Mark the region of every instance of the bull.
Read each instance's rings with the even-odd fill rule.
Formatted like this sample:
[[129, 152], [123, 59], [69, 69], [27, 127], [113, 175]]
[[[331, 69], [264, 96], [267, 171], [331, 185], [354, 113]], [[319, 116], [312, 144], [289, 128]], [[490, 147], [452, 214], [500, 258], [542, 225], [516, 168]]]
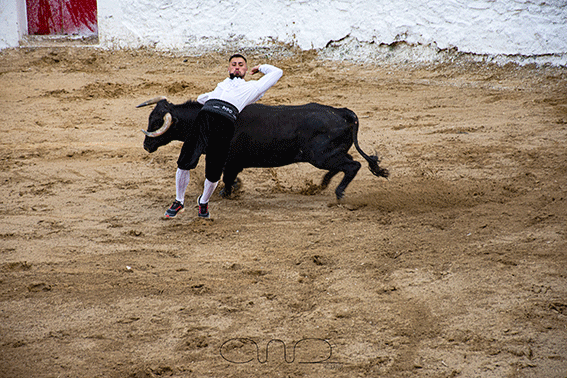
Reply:
[[[388, 170], [379, 166], [379, 159], [376, 155], [369, 156], [359, 147], [358, 138], [359, 119], [354, 112], [346, 108], [336, 108], [315, 103], [303, 105], [291, 106], [270, 106], [259, 104], [250, 104], [240, 113], [235, 125], [235, 133], [230, 145], [228, 156], [223, 172], [224, 188], [220, 195], [227, 198], [231, 195], [237, 176], [244, 168], [257, 167], [277, 167], [302, 162], [309, 163], [318, 168], [329, 171], [322, 178], [321, 189], [326, 188], [334, 176], [340, 172], [345, 174], [335, 191], [336, 197], [339, 201], [344, 195], [345, 190], [361, 168], [361, 164], [348, 153], [354, 142], [356, 149], [367, 162], [370, 170], [377, 177], [388, 178]], [[182, 104], [172, 104], [163, 96], [146, 101], [136, 108], [156, 104], [149, 117], [148, 129], [143, 131], [146, 136], [144, 140], [144, 149], [150, 153], [174, 140], [184, 141], [188, 138], [197, 138], [198, 134], [194, 122], [202, 105], [194, 101], [188, 101]]]

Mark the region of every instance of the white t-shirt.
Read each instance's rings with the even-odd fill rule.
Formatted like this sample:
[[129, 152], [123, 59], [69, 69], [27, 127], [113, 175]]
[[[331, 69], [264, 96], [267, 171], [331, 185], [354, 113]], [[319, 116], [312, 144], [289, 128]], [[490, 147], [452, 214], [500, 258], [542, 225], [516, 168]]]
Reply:
[[218, 99], [234, 105], [240, 113], [246, 106], [259, 100], [269, 88], [275, 84], [279, 80], [283, 74], [282, 70], [274, 66], [267, 64], [259, 65], [259, 71], [265, 75], [260, 80], [254, 80], [246, 81], [241, 78], [236, 78], [232, 79], [228, 78], [218, 84], [213, 91], [198, 96], [197, 101], [202, 104], [212, 99]]

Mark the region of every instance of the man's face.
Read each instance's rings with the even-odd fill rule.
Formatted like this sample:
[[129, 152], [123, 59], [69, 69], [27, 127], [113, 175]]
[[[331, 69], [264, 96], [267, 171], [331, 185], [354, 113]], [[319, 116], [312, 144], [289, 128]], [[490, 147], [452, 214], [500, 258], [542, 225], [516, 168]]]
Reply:
[[245, 75], [247, 71], [247, 64], [244, 59], [239, 57], [234, 57], [236, 58], [231, 59], [229, 63], [229, 75], [231, 78], [235, 77], [244, 78]]

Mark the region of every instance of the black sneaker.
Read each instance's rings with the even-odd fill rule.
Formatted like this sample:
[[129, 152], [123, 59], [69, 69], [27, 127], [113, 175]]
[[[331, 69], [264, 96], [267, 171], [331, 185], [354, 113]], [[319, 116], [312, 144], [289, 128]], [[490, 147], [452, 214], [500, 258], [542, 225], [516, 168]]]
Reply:
[[169, 218], [173, 218], [179, 213], [183, 212], [184, 210], [184, 205], [180, 202], [176, 200], [175, 200], [171, 206], [165, 213], [165, 217]]
[[198, 206], [199, 207], [198, 211], [198, 215], [200, 218], [204, 218], [206, 219], [210, 218], [210, 214], [208, 210], [208, 203], [206, 204], [201, 204], [200, 201], [201, 196], [199, 196], [197, 200]]

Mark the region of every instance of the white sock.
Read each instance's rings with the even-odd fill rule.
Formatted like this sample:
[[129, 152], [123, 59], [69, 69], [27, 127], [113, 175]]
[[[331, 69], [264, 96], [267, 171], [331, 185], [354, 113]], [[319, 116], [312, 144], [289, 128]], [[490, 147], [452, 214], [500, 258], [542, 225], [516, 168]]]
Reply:
[[190, 181], [190, 171], [188, 170], [183, 170], [178, 168], [176, 174], [176, 200], [182, 203], [183, 204], [184, 202], [185, 192], [188, 185]]
[[213, 183], [207, 179], [205, 179], [204, 188], [203, 193], [200, 199], [200, 204], [205, 204], [209, 202], [210, 198], [212, 195], [218, 184], [218, 181]]

